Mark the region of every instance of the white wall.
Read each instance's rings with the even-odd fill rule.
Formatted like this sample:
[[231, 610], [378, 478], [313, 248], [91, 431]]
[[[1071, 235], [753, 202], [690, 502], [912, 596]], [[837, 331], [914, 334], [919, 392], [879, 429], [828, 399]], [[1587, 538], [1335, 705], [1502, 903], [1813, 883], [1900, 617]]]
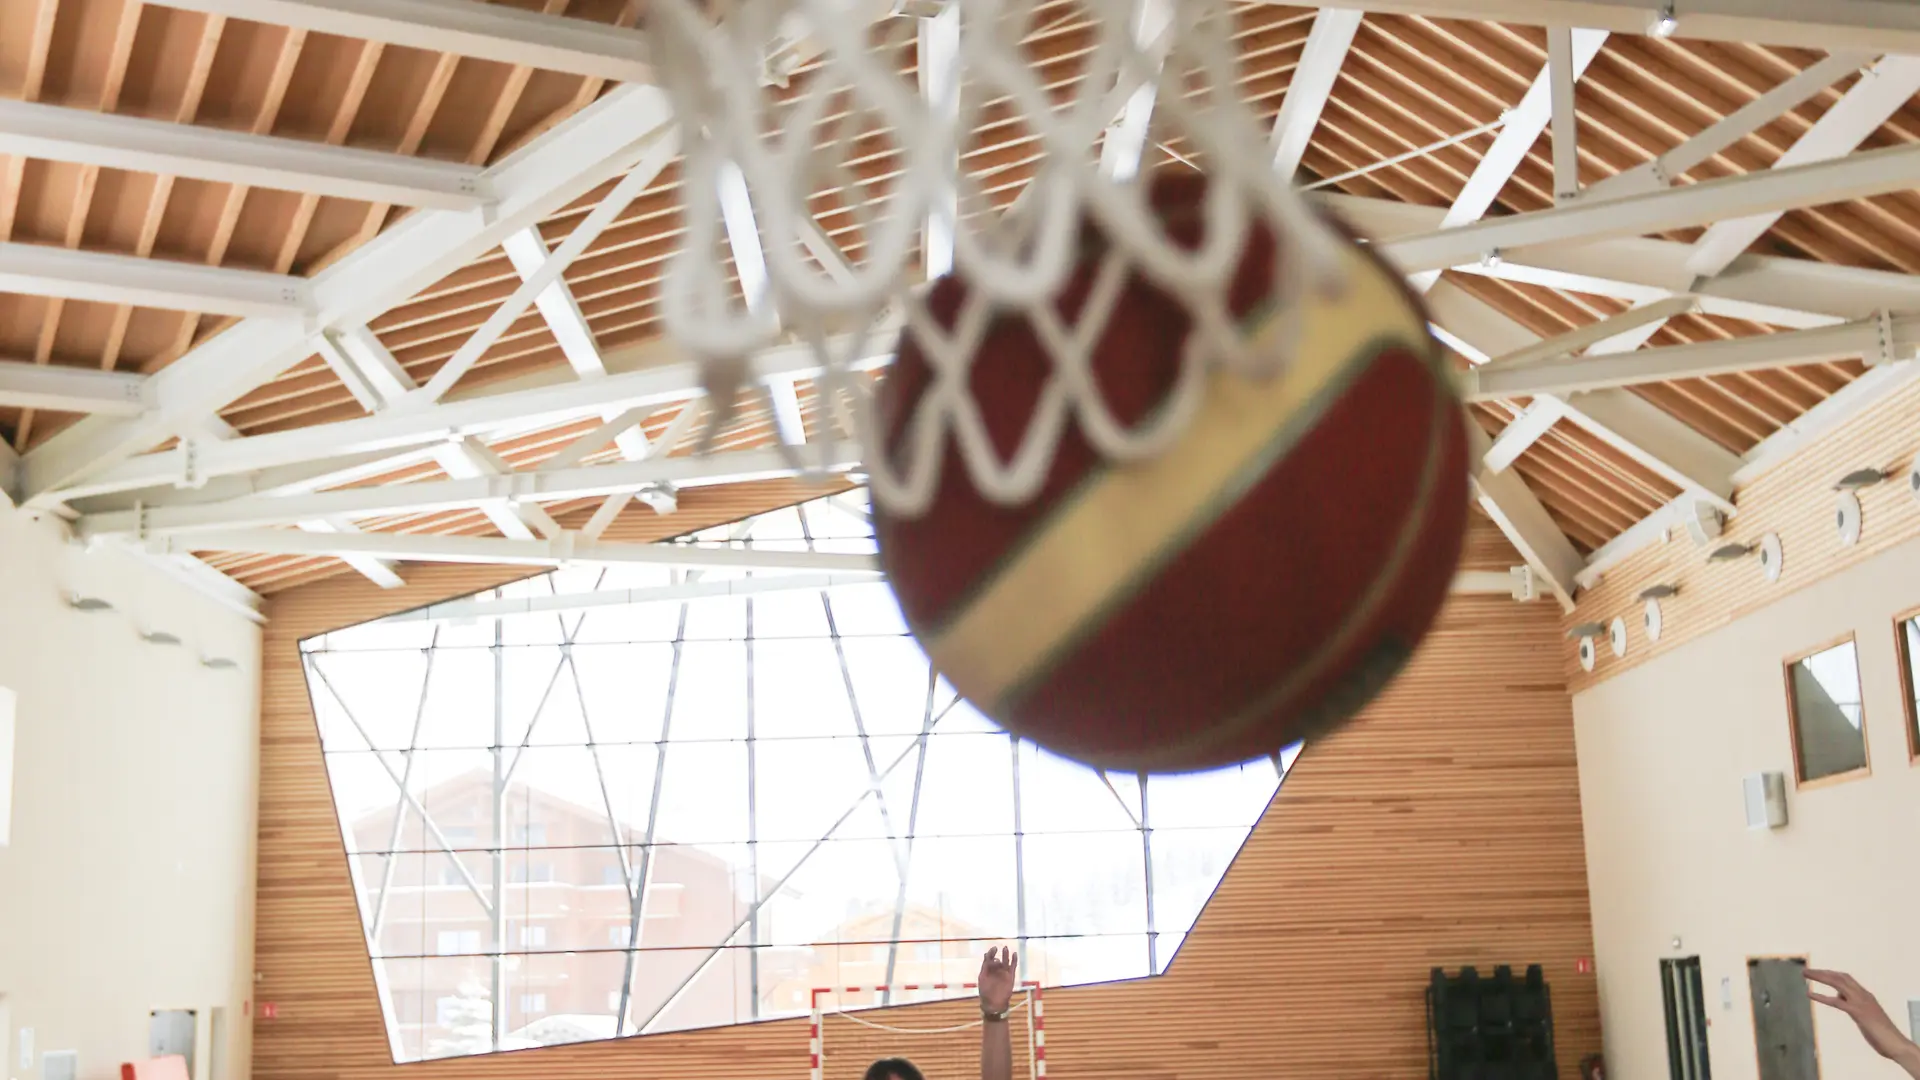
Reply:
[[[1643, 1080], [1668, 1076], [1658, 959], [1674, 955], [1700, 955], [1710, 1021], [1710, 1059], [1714, 1080], [1744, 1080], [1758, 1075], [1745, 966], [1748, 956], [1807, 955], [1815, 965], [1851, 970], [1879, 996], [1904, 1030], [1907, 997], [1920, 997], [1920, 769], [1910, 765], [1892, 619], [1920, 604], [1920, 542], [1916, 540], [1789, 596], [1574, 697], [1574, 709], [1608, 1075]], [[1872, 776], [1805, 791], [1795, 791], [1782, 660], [1850, 632], [1857, 635]], [[1816, 1034], [1823, 1076], [1833, 1080], [1898, 1075], [1866, 1048], [1846, 1018], [1817, 1008]], [[1788, 776], [1790, 825], [1781, 830], [1748, 831], [1744, 822], [1741, 777], [1774, 769]], [[1721, 1006], [1721, 979], [1732, 978], [1733, 1006]]]
[[[39, 1051], [76, 1049], [82, 1080], [117, 1078], [119, 1063], [146, 1057], [148, 1011], [158, 1008], [197, 1008], [202, 1032], [196, 1064], [204, 1079], [209, 1008], [228, 1008], [230, 1078], [244, 1075], [247, 1023], [238, 1022], [251, 987], [259, 629], [121, 551], [87, 552], [64, 541], [56, 522], [34, 522], [0, 502], [0, 684], [18, 693], [11, 844], [0, 849], [0, 1015], [11, 1015], [0, 1077], [39, 1080]], [[65, 603], [71, 590], [109, 600], [117, 610], [83, 615]], [[160, 646], [140, 639], [141, 627], [169, 631], [185, 639], [185, 646]], [[21, 1028], [33, 1028], [34, 1067], [22, 1070], [18, 1056]], [[210, 670], [200, 663], [203, 653], [232, 657], [239, 670]]]

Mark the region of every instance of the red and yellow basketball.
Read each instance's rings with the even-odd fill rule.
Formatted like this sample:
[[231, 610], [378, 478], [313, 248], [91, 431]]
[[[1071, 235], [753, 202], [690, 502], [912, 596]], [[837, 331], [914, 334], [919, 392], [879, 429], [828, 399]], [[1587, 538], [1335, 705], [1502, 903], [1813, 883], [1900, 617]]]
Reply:
[[[1164, 455], [1124, 466], [1104, 460], [1071, 422], [1043, 488], [1026, 506], [1001, 507], [981, 497], [950, 440], [931, 510], [911, 519], [875, 508], [881, 559], [908, 622], [941, 673], [984, 714], [1050, 750], [1102, 768], [1161, 772], [1203, 769], [1269, 754], [1347, 720], [1403, 667], [1446, 597], [1460, 552], [1468, 503], [1464, 418], [1420, 305], [1398, 278], [1361, 245], [1348, 245], [1346, 287], [1311, 303], [1287, 366], [1267, 379], [1214, 370], [1199, 415]], [[1136, 275], [1097, 346], [1093, 371], [1112, 411], [1129, 425], [1152, 413], [1174, 384], [1190, 319], [1178, 301]], [[1018, 446], [1053, 363], [1023, 318], [1007, 315], [991, 329], [971, 369], [971, 389], [1003, 460]], [[1273, 235], [1259, 226], [1248, 236], [1228, 306], [1257, 342], [1277, 273]], [[912, 335], [905, 335], [881, 392], [890, 454], [932, 374]], [[1205, 180], [1195, 173], [1158, 174], [1151, 201], [1175, 243], [1199, 244]], [[1087, 298], [1101, 241], [1097, 235], [1057, 301], [1070, 322]], [[936, 283], [928, 298], [934, 317], [951, 327], [966, 286], [951, 276]]]

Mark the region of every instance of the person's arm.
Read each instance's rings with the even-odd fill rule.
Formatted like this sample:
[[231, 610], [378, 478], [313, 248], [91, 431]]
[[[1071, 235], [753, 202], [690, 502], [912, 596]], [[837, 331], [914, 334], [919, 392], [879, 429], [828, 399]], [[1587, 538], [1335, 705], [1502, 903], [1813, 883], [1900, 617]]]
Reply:
[[989, 948], [983, 959], [977, 980], [983, 1017], [981, 1051], [981, 1080], [1012, 1080], [1012, 1057], [1011, 1038], [1008, 1016], [1017, 973], [1017, 955], [1009, 947]]
[[1804, 976], [1811, 982], [1821, 984], [1835, 990], [1834, 994], [1824, 994], [1809, 988], [1809, 996], [1812, 1000], [1841, 1011], [1852, 1019], [1871, 1048], [1882, 1056], [1899, 1065], [1915, 1080], [1920, 1080], [1920, 1046], [1901, 1032], [1873, 995], [1848, 974], [1829, 970], [1807, 969]]

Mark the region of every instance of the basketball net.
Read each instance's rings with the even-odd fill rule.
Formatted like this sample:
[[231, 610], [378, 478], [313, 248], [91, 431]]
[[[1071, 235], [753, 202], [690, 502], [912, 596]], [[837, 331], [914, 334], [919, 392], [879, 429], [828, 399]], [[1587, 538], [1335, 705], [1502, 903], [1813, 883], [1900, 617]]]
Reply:
[[[915, 1007], [901, 1010], [872, 1011], [887, 987], [817, 988], [812, 992], [813, 1008], [810, 1080], [861, 1080], [871, 1063], [886, 1058], [906, 1058], [929, 1080], [973, 1080], [980, 1075], [982, 1018], [975, 997], [913, 1003], [918, 987], [899, 987], [893, 1003]], [[1012, 1050], [1012, 1076], [1026, 1080], [1045, 1080], [1046, 1073], [1041, 995], [1037, 984], [1025, 983], [1014, 995], [1007, 1020]], [[926, 988], [933, 993], [944, 993], [946, 988]]]
[[[896, 0], [790, 0], [658, 0], [650, 7], [656, 66], [683, 127], [685, 241], [663, 281], [661, 303], [666, 329], [705, 364], [715, 393], [755, 384], [752, 357], [780, 343], [803, 343], [813, 355], [812, 385], [822, 408], [816, 447], [787, 449], [797, 468], [826, 469], [839, 438], [858, 438], [874, 501], [893, 514], [916, 517], [932, 503], [949, 435], [977, 491], [1003, 506], [1030, 500], [1047, 477], [1069, 416], [1101, 455], [1115, 462], [1149, 459], [1171, 446], [1194, 416], [1215, 366], [1265, 376], [1285, 361], [1306, 293], [1340, 282], [1342, 241], [1274, 170], [1269, 133], [1239, 97], [1234, 5], [1227, 0]], [[1091, 354], [1128, 281], [1137, 274], [1178, 300], [1193, 318], [1179, 377], [1164, 406], [1131, 427], [1111, 413], [1091, 374]], [[968, 390], [968, 366], [997, 314], [1023, 315], [1053, 361], [1053, 372], [1018, 449], [1002, 458]], [[1207, 173], [1203, 242], [1191, 251], [1169, 240], [1135, 178], [1156, 147]], [[902, 329], [919, 343], [934, 377], [890, 455], [879, 453], [870, 373], [886, 362]], [[1242, 327], [1225, 303], [1250, 228], [1259, 220], [1278, 238], [1280, 294], [1257, 328]], [[1053, 301], [1078, 266], [1083, 216], [1109, 239], [1072, 324]], [[966, 283], [966, 298], [948, 329], [926, 311], [923, 282], [949, 271]], [[1067, 35], [1086, 42], [1036, 67]]]

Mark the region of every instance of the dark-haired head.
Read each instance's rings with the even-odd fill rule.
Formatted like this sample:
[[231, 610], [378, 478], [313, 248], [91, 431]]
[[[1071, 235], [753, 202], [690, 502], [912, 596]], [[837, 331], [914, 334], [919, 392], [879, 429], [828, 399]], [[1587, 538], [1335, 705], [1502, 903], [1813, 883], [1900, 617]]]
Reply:
[[864, 1080], [925, 1080], [922, 1073], [909, 1061], [903, 1058], [889, 1058], [876, 1061], [866, 1070]]

